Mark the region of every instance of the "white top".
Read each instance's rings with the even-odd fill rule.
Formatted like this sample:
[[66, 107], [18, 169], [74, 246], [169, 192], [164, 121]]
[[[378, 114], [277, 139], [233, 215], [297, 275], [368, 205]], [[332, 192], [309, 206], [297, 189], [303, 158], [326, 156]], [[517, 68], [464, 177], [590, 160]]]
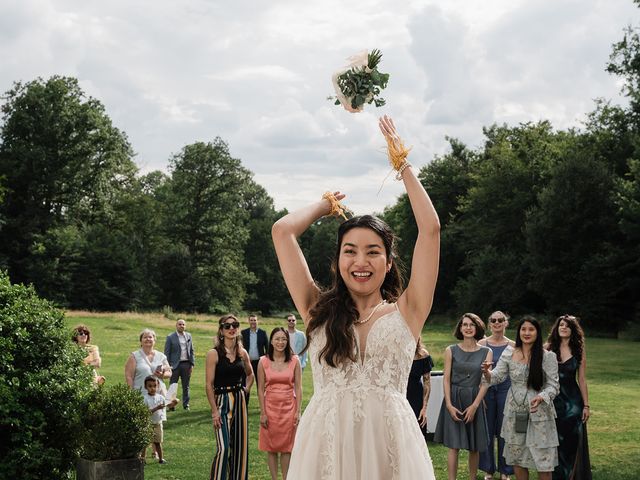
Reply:
[[177, 333], [180, 346], [181, 350], [180, 359], [182, 361], [187, 361], [189, 360], [186, 335], [183, 334], [185, 333]]
[[[144, 402], [149, 408], [151, 410], [161, 404], [166, 404], [165, 397], [158, 393], [151, 397], [145, 390], [144, 397]], [[166, 408], [162, 408], [157, 410], [151, 414], [151, 424], [157, 424], [161, 423], [166, 420]]]
[[132, 353], [136, 361], [135, 374], [133, 382], [133, 389], [144, 393], [144, 379], [148, 376], [154, 373], [158, 365], [163, 365], [165, 369], [170, 367], [166, 357], [163, 353], [153, 349], [154, 356], [150, 362], [145, 353], [140, 349]]

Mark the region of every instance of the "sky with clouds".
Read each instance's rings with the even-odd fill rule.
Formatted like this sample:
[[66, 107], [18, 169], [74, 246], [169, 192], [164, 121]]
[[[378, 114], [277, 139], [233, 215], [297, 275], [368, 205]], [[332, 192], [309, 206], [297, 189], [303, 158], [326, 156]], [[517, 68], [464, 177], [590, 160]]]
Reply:
[[[620, 80], [603, 71], [613, 43], [621, 39], [626, 25], [640, 25], [640, 11], [631, 0], [406, 0], [402, 2], [367, 0], [348, 2], [333, 0], [216, 1], [212, 0], [112, 0], [105, 2], [58, 0], [3, 0], [0, 4], [0, 91], [7, 91], [15, 80], [27, 81], [56, 74], [77, 77], [84, 91], [102, 102], [115, 125], [129, 135], [141, 172], [167, 170], [169, 158], [188, 144], [220, 136], [274, 199], [277, 207], [291, 209], [319, 198], [326, 189], [347, 192], [347, 203], [357, 214], [379, 211], [395, 202], [403, 187], [389, 173], [376, 116], [391, 114], [407, 144], [414, 145], [410, 160], [419, 167], [447, 150], [446, 136], [457, 137], [471, 147], [482, 145], [482, 126], [549, 119], [556, 128], [579, 127], [599, 96], [619, 102]], [[380, 70], [391, 74], [384, 108], [367, 107], [363, 113], [350, 114], [325, 99], [332, 94], [331, 75], [346, 63], [346, 58], [360, 50], [379, 48], [384, 54]]]

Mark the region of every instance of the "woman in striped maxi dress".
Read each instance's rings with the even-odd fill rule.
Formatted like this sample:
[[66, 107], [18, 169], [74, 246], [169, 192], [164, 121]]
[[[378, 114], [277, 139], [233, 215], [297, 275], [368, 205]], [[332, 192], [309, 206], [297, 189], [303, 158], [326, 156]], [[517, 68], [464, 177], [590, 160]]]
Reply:
[[[239, 333], [240, 322], [232, 315], [225, 315], [220, 320], [215, 348], [208, 351], [206, 359], [206, 393], [211, 408], [213, 425], [216, 437], [216, 452], [212, 463], [210, 480], [248, 480], [248, 444], [247, 413], [245, 396], [252, 386], [254, 377], [248, 353], [242, 346]], [[241, 385], [246, 374], [246, 386]]]

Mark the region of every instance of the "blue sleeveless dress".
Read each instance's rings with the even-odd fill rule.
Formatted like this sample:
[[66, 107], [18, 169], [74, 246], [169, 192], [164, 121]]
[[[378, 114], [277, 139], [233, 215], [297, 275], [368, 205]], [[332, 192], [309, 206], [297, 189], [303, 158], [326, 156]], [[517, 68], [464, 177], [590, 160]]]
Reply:
[[[511, 385], [510, 377], [501, 383], [490, 387], [489, 388], [484, 400], [487, 411], [487, 417], [489, 440], [488, 448], [480, 453], [479, 468], [489, 474], [494, 474], [497, 470], [500, 474], [511, 475], [514, 473], [513, 467], [507, 464], [504, 457], [504, 440], [500, 435], [502, 427], [504, 409], [508, 391]], [[511, 348], [508, 344], [497, 346], [491, 345], [487, 340], [486, 345], [493, 351], [493, 363], [492, 368], [496, 368], [495, 367], [502, 354], [507, 348]], [[497, 438], [498, 445], [498, 461], [496, 466], [496, 459], [494, 451], [495, 439]]]

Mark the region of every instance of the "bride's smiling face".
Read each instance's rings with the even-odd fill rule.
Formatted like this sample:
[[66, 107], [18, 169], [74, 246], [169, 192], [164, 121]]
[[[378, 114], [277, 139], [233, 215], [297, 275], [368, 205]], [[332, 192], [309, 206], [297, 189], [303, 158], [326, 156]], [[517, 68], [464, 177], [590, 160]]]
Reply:
[[391, 267], [391, 263], [388, 258], [382, 238], [370, 228], [355, 227], [345, 233], [342, 239], [338, 264], [339, 272], [348, 289], [355, 293], [364, 295], [379, 291], [387, 273]]

